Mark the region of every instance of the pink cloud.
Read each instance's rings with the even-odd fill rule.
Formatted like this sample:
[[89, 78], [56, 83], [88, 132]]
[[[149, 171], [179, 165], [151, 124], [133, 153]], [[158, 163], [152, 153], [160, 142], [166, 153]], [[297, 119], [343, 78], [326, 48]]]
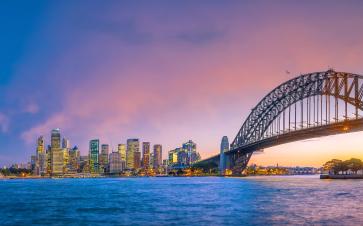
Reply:
[[26, 104], [25, 111], [25, 112], [33, 114], [37, 113], [39, 111], [39, 107], [36, 103], [33, 102], [29, 103], [27, 106]]
[[[301, 73], [325, 70], [330, 66], [340, 70], [350, 71], [359, 73], [363, 68], [359, 65], [363, 55], [363, 45], [345, 36], [337, 35], [334, 39], [332, 33], [345, 31], [346, 22], [333, 21], [326, 26], [329, 33], [321, 30], [321, 25], [308, 18], [290, 15], [292, 19], [288, 20], [285, 14], [267, 14], [252, 26], [245, 22], [236, 14], [225, 13], [216, 20], [213, 12], [205, 10], [201, 22], [194, 22], [193, 17], [187, 17], [186, 22], [176, 20], [163, 22], [158, 15], [147, 16], [136, 22], [138, 32], [150, 34], [152, 41], [137, 45], [133, 42], [125, 45], [126, 41], [118, 36], [119, 32], [110, 33], [97, 31], [91, 36], [86, 37], [72, 49], [57, 59], [55, 67], [49, 73], [60, 79], [59, 84], [65, 87], [61, 107], [47, 119], [22, 134], [22, 138], [28, 142], [33, 142], [36, 136], [48, 134], [52, 128], [59, 127], [86, 152], [88, 140], [97, 136], [106, 142], [124, 142], [128, 137], [139, 136], [150, 141], [165, 144], [165, 152], [190, 138], [194, 138], [203, 157], [217, 153], [221, 136], [228, 135], [231, 142], [250, 111], [264, 95], [286, 80]], [[194, 44], [205, 37], [205, 32], [196, 32], [207, 27], [220, 34], [203, 44]], [[356, 17], [356, 21], [349, 21], [350, 26], [360, 27], [361, 19]], [[356, 31], [355, 39], [363, 38], [362, 31]], [[193, 33], [194, 37], [179, 35], [180, 32]], [[285, 70], [291, 71], [293, 75], [286, 75]], [[119, 13], [109, 16], [117, 18]]]
[[0, 128], [2, 133], [4, 133], [8, 132], [10, 121], [10, 119], [4, 114], [0, 112]]

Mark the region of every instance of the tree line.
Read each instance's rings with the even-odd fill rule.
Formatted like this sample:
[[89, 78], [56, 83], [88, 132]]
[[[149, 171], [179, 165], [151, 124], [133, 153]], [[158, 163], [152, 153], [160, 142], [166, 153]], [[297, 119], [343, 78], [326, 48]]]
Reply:
[[362, 160], [355, 158], [351, 158], [351, 159], [343, 161], [338, 159], [333, 159], [327, 162], [323, 165], [323, 169], [326, 171], [329, 171], [329, 174], [340, 174], [338, 173], [344, 174], [348, 174], [348, 171], [356, 175], [359, 170], [363, 170], [363, 164]]
[[30, 169], [16, 168], [12, 167], [10, 168], [4, 168], [0, 169], [0, 174], [4, 175], [5, 176], [18, 176], [23, 174], [24, 176], [24, 174], [29, 175], [31, 174], [31, 170]]

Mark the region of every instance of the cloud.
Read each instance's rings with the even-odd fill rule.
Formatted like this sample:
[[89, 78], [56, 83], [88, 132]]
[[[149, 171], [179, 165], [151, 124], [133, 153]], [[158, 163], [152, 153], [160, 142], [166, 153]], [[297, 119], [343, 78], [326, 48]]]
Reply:
[[65, 127], [68, 126], [66, 117], [62, 114], [55, 114], [48, 119], [43, 123], [37, 125], [28, 130], [24, 131], [21, 135], [21, 137], [26, 143], [31, 144], [29, 143], [34, 143], [35, 139], [39, 136], [49, 134], [51, 129], [56, 128], [57, 128], [61, 125]]
[[0, 112], [0, 129], [2, 133], [4, 133], [8, 132], [10, 120], [9, 119], [6, 115]]
[[28, 106], [27, 104], [24, 110], [27, 114], [28, 113], [34, 114], [38, 112], [39, 110], [39, 106], [35, 103], [31, 102], [33, 103], [29, 103]]
[[[63, 133], [82, 148], [87, 150], [87, 143], [90, 138], [98, 137], [104, 142], [123, 142], [130, 136], [144, 137], [152, 142], [159, 142], [171, 148], [190, 138], [195, 139], [203, 156], [211, 150], [218, 150], [220, 136], [229, 135], [231, 140], [250, 111], [264, 95], [286, 80], [285, 69], [291, 71], [293, 76], [303, 72], [326, 70], [328, 65], [340, 65], [349, 71], [358, 73], [361, 68], [360, 60], [363, 55], [363, 45], [357, 41], [363, 37], [360, 27], [363, 20], [359, 18], [342, 20], [338, 14], [330, 13], [322, 21], [319, 13], [310, 15], [285, 5], [272, 6], [281, 9], [269, 10], [269, 7], [257, 4], [250, 10], [239, 7], [221, 5], [216, 8], [203, 7], [203, 11], [194, 7], [181, 10], [173, 8], [164, 10], [135, 7], [134, 11], [124, 7], [96, 14], [77, 10], [69, 20], [71, 24], [64, 24], [64, 18], [59, 19], [58, 23], [48, 25], [52, 30], [41, 35], [50, 41], [57, 37], [58, 42], [51, 46], [60, 47], [56, 56], [46, 58], [52, 60], [51, 68], [41, 68], [42, 74], [51, 75], [45, 79], [39, 79], [49, 92], [43, 95], [42, 109], [47, 104], [47, 110], [41, 118], [25, 129], [21, 136], [27, 143], [33, 143], [35, 138], [40, 135], [47, 135], [52, 128], [60, 127]], [[27, 107], [29, 113], [35, 113], [39, 110], [37, 105]], [[57, 16], [65, 13], [52, 13]], [[335, 35], [335, 33], [350, 35]], [[39, 65], [44, 65], [42, 60]]]
[[212, 31], [195, 31], [183, 32], [176, 36], [177, 39], [191, 44], [198, 45], [205, 44], [218, 41], [219, 39], [220, 41], [223, 36], [223, 33], [218, 31], [210, 30]]

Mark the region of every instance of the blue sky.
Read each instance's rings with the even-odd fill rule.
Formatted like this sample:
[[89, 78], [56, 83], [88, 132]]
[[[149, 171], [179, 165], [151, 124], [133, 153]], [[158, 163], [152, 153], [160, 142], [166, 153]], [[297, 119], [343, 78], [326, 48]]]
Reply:
[[[80, 147], [82, 154], [88, 154], [88, 140], [97, 138], [115, 148], [118, 143], [125, 143], [127, 138], [137, 137], [144, 141], [163, 144], [165, 157], [167, 151], [190, 139], [195, 141], [203, 157], [217, 153], [221, 137], [227, 135], [232, 140], [249, 112], [260, 99], [277, 85], [298, 74], [325, 70], [331, 66], [339, 70], [363, 74], [362, 60], [363, 55], [362, 2], [358, 1], [197, 1], [136, 1], [130, 2], [110, 1], [59, 1], [1, 1], [0, 9], [0, 165], [27, 161], [35, 151], [36, 136], [44, 135], [48, 144], [51, 129], [59, 127], [63, 135]], [[269, 156], [262, 160], [268, 164]], [[358, 150], [359, 143], [351, 149]], [[291, 75], [286, 75], [285, 70], [291, 71]]]

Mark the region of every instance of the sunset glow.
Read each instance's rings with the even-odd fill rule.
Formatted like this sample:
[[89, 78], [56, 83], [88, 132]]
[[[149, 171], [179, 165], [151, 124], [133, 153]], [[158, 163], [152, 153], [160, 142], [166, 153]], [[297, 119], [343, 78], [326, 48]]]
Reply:
[[[164, 159], [168, 151], [191, 139], [197, 143], [197, 148], [203, 158], [217, 154], [222, 137], [226, 135], [232, 141], [253, 107], [269, 92], [282, 83], [300, 74], [331, 69], [363, 75], [363, 13], [363, 1], [309, 1], [304, 4], [299, 1], [208, 1], [208, 6], [201, 1], [187, 1], [183, 4], [171, 1], [160, 1], [147, 5], [135, 2], [111, 1], [107, 4], [97, 1], [91, 1], [86, 5], [81, 2], [45, 1], [38, 4], [26, 3], [18, 7], [9, 1], [0, 3], [0, 20], [9, 22], [1, 23], [0, 50], [0, 165], [28, 161], [29, 156], [35, 152], [36, 137], [43, 135], [49, 144], [52, 128], [60, 128], [64, 136], [71, 140], [72, 145], [78, 145], [82, 154], [87, 154], [89, 140], [96, 138], [117, 150], [117, 143], [124, 143], [129, 138], [138, 138], [142, 141], [162, 144]], [[319, 166], [333, 158], [347, 159], [352, 157], [363, 158], [363, 132], [358, 132], [290, 143], [266, 149], [264, 153], [253, 155], [251, 164], [296, 166], [294, 165]]]

